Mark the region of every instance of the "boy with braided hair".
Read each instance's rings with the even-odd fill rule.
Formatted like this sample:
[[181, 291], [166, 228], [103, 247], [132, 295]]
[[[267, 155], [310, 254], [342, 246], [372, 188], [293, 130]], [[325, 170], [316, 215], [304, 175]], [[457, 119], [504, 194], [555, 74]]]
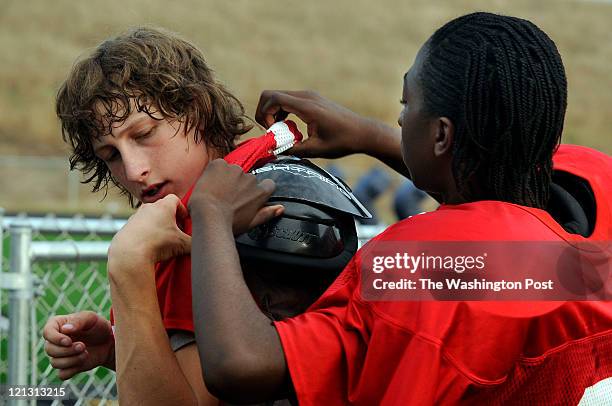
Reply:
[[[429, 301], [369, 301], [363, 294], [364, 274], [372, 269], [364, 258], [368, 251], [359, 251], [335, 282], [304, 314], [270, 324], [244, 296], [227, 294], [246, 290], [232, 246], [230, 227], [249, 218], [237, 219], [229, 208], [237, 192], [217, 180], [225, 174], [232, 185], [244, 183], [242, 175], [221, 164], [208, 167], [200, 179], [189, 206], [193, 221], [192, 282], [197, 341], [208, 387], [221, 398], [245, 401], [271, 398], [292, 388], [300, 405], [511, 404], [574, 404], [595, 394], [610, 400], [609, 380], [612, 376], [612, 307], [606, 301], [507, 302]], [[398, 132], [383, 124], [359, 116], [309, 91], [265, 91], [260, 98], [256, 119], [267, 126], [291, 112], [308, 124], [310, 138], [290, 151], [301, 156], [336, 157], [353, 153], [368, 153], [410, 177], [417, 187], [428, 192], [442, 204], [438, 210], [400, 221], [372, 240], [364, 250], [393, 243], [450, 241], [457, 242], [500, 242], [527, 241], [570, 248], [583, 244], [609, 246], [612, 229], [612, 159], [605, 154], [584, 147], [560, 145], [568, 89], [561, 58], [552, 40], [530, 21], [487, 13], [476, 13], [456, 18], [437, 30], [419, 51], [413, 65], [404, 76]], [[557, 269], [542, 261], [543, 275], [555, 275]], [[611, 265], [609, 248], [601, 259], [604, 268]], [[231, 328], [234, 339], [223, 340]]]

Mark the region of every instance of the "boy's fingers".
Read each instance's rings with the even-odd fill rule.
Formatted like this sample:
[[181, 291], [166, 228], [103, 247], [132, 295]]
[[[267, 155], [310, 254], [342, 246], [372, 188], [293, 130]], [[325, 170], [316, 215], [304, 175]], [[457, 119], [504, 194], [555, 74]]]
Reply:
[[261, 93], [256, 110], [255, 117], [256, 121], [267, 129], [275, 122], [275, 116], [282, 108], [282, 106], [276, 103], [276, 99], [274, 99], [272, 95], [279, 92], [269, 91], [266, 90]]
[[301, 142], [297, 143], [291, 148], [286, 153], [305, 158], [316, 157], [318, 151], [317, 146], [317, 140], [313, 138], [309, 138]]
[[309, 99], [311, 100], [316, 99], [317, 95], [318, 96], [316, 92], [308, 90], [287, 90], [282, 92], [285, 93], [294, 97], [302, 99]]
[[[275, 182], [271, 179], [264, 179], [262, 182], [258, 183], [258, 187], [261, 192], [259, 194], [255, 200], [260, 209], [266, 208], [265, 204], [270, 197], [273, 193], [276, 188]], [[266, 211], [263, 212], [267, 213]]]
[[178, 220], [182, 220], [188, 217], [188, 211], [178, 196], [173, 194], [169, 194], [158, 201], [161, 203], [168, 205], [174, 209], [175, 213], [175, 218]]
[[183, 220], [189, 216], [189, 213], [187, 208], [183, 204], [180, 199], [178, 199], [176, 207], [176, 218], [179, 220]]
[[77, 355], [65, 357], [50, 358], [50, 363], [54, 369], [63, 369], [76, 367], [80, 367], [88, 356], [88, 352], [84, 352]]
[[60, 332], [61, 326], [64, 322], [63, 318], [57, 317], [53, 317], [48, 321], [43, 329], [43, 337], [49, 342], [58, 345], [68, 346], [72, 344], [72, 340], [66, 335]]
[[282, 109], [282, 108], [280, 109], [279, 109], [273, 117], [275, 122], [279, 122], [283, 121], [288, 118], [289, 113]]
[[83, 370], [79, 367], [70, 367], [72, 368], [60, 369], [58, 372], [58, 376], [61, 380], [65, 380], [69, 379], [75, 375]]
[[61, 332], [68, 334], [72, 334], [88, 330], [94, 326], [96, 322], [98, 317], [96, 313], [89, 311], [85, 311], [77, 313], [71, 314], [66, 316], [66, 322], [61, 327]]
[[85, 345], [82, 343], [74, 343], [68, 347], [64, 346], [57, 345], [47, 341], [44, 346], [44, 350], [49, 357], [65, 357], [70, 356], [77, 355], [81, 353], [85, 350]]
[[275, 182], [271, 179], [264, 179], [263, 181], [259, 183], [259, 187], [262, 189], [265, 196], [265, 200], [267, 200], [269, 196], [273, 193], [276, 188]]
[[188, 235], [179, 230], [181, 232], [180, 239], [180, 251], [181, 251], [179, 255], [185, 255], [190, 253], [191, 251], [191, 236]]
[[257, 226], [265, 223], [269, 221], [278, 216], [282, 215], [284, 208], [282, 205], [275, 205], [271, 206], [265, 206], [260, 209], [255, 216], [249, 225], [249, 230]]
[[303, 121], [308, 122], [308, 108], [301, 97], [297, 97], [286, 92], [282, 91], [263, 91], [260, 97], [255, 116], [256, 121], [267, 128], [275, 122], [276, 115], [280, 113], [286, 116], [286, 114], [291, 113], [295, 114]]

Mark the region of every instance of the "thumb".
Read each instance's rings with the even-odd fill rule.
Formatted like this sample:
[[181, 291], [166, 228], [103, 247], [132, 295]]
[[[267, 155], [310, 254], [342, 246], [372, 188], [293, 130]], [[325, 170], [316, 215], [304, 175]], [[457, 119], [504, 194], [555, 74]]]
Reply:
[[248, 227], [249, 230], [255, 227], [265, 223], [281, 215], [284, 211], [284, 207], [281, 205], [273, 205], [271, 206], [264, 206], [258, 211], [253, 219], [250, 223]]
[[71, 334], [82, 331], [88, 330], [94, 326], [97, 320], [98, 316], [96, 313], [89, 311], [67, 315], [66, 319], [66, 323], [61, 326], [61, 333]]
[[176, 209], [176, 216], [177, 220], [181, 221], [181, 222], [185, 220], [189, 215], [188, 209], [186, 207], [179, 198], [176, 204], [177, 204]]
[[311, 137], [301, 142], [297, 143], [291, 148], [286, 153], [293, 155], [300, 157], [307, 158], [317, 157], [317, 153], [316, 152], [318, 148], [318, 139]]
[[276, 186], [275, 182], [271, 179], [264, 179], [263, 181], [259, 183], [259, 187], [261, 188], [263, 192], [263, 196], [265, 197], [264, 202], [270, 197], [276, 188]]
[[191, 247], [192, 237], [185, 233], [179, 230], [180, 231], [179, 240], [179, 244], [178, 248], [179, 250], [179, 254], [177, 255], [185, 255], [190, 253], [191, 251]]

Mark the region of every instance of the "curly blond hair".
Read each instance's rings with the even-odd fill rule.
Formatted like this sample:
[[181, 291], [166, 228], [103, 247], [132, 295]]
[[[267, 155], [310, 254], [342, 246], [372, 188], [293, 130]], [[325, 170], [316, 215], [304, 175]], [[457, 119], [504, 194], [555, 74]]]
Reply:
[[154, 118], [176, 119], [185, 123], [185, 134], [195, 129], [195, 143], [202, 143], [224, 155], [233, 149], [237, 138], [252, 128], [251, 121], [245, 116], [244, 107], [214, 76], [203, 55], [194, 45], [163, 29], [147, 27], [136, 27], [122, 34], [104, 41], [89, 54], [76, 62], [58, 92], [56, 102], [56, 114], [60, 118], [63, 140], [71, 145], [70, 167], [80, 169], [86, 176], [84, 183], [93, 183], [93, 192], [103, 189], [107, 193], [109, 181], [127, 195], [133, 207], [134, 201], [127, 191], [112, 178], [106, 164], [94, 154], [92, 143], [94, 139], [111, 134], [113, 124], [123, 122], [130, 114], [133, 108], [145, 112]]

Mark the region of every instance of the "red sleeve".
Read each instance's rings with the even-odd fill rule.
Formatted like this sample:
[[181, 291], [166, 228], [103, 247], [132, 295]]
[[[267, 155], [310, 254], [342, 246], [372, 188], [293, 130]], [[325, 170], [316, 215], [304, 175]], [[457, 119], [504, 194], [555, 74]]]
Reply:
[[359, 367], [354, 364], [365, 356], [365, 346], [361, 340], [359, 328], [347, 330], [345, 322], [354, 290], [358, 281], [358, 277], [353, 260], [322, 297], [305, 313], [296, 317], [275, 322], [281, 341], [292, 380], [300, 405], [317, 404], [347, 404], [348, 383], [349, 375]]
[[[359, 288], [359, 273], [353, 259], [337, 281], [307, 313], [275, 323], [280, 337], [294, 388], [300, 405], [332, 405], [355, 404], [365, 405], [384, 404], [432, 404], [440, 395], [441, 391], [451, 398], [464, 390], [468, 382], [442, 353], [438, 344], [401, 326], [375, 313], [372, 307], [358, 298]], [[419, 302], [412, 302], [415, 308], [419, 307]]]
[[592, 240], [600, 240], [609, 241], [612, 237], [612, 206], [611, 202], [612, 190], [612, 156], [587, 147], [563, 144], [558, 149], [553, 157], [554, 169], [571, 173], [588, 181], [594, 195], [596, 202], [596, 225], [592, 234], [589, 238]]
[[[164, 326], [166, 330], [172, 330], [177, 329], [192, 332], [194, 331], [192, 308], [191, 267], [191, 259], [190, 255], [183, 255], [157, 264], [155, 276], [158, 299], [161, 314]], [[191, 219], [187, 218], [180, 226], [187, 235], [192, 235], [192, 228]]]
[[[324, 294], [304, 314], [275, 323], [280, 338], [295, 392], [300, 405], [343, 404], [375, 404], [399, 402], [404, 404], [408, 398], [418, 403], [432, 403], [438, 380], [441, 361], [439, 351], [427, 341], [377, 315], [371, 306], [360, 298], [360, 271], [359, 266], [362, 248]], [[394, 235], [397, 224], [370, 241], [370, 245], [389, 234]], [[431, 365], [426, 374], [414, 365]], [[413, 384], [406, 385], [407, 381], [420, 386], [416, 391]]]

